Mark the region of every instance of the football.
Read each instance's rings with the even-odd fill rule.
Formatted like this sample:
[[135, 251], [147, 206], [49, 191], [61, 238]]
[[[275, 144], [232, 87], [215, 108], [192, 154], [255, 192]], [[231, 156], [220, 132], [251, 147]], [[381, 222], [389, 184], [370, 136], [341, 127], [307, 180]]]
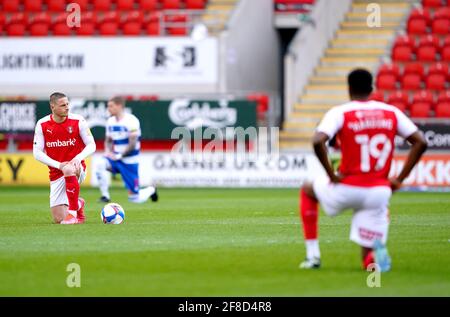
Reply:
[[119, 204], [115, 203], [107, 203], [103, 208], [101, 212], [101, 216], [103, 223], [108, 224], [120, 224], [124, 221], [125, 217], [125, 212], [123, 208]]

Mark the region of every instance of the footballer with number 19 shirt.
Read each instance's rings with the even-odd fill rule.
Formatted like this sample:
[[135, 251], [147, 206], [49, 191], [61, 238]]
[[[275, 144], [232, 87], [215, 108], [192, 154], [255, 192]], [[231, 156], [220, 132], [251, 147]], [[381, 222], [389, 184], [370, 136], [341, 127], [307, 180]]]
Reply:
[[[397, 190], [419, 160], [428, 145], [416, 126], [405, 114], [396, 107], [380, 102], [368, 100], [372, 90], [372, 75], [365, 69], [356, 69], [349, 74], [348, 79], [349, 91], [351, 102], [335, 107], [328, 111], [319, 125], [313, 138], [314, 151], [328, 176], [303, 185], [300, 195], [300, 214], [303, 225], [307, 255], [305, 261], [300, 264], [301, 269], [319, 268], [321, 264], [318, 237], [318, 201], [327, 215], [335, 216], [347, 209], [353, 209], [353, 215], [349, 238], [362, 247], [363, 268], [367, 268], [372, 264], [378, 265], [381, 272], [390, 270], [391, 262], [386, 246], [389, 222], [388, 207], [392, 192]], [[396, 135], [403, 137], [412, 145], [403, 169], [396, 178], [388, 179], [394, 148], [394, 139]], [[336, 174], [328, 159], [326, 143], [336, 137], [339, 143], [342, 155], [341, 166]]]
[[85, 223], [84, 211], [85, 201], [79, 197], [80, 183], [85, 179], [86, 171], [85, 158], [95, 152], [96, 146], [92, 135], [86, 121], [82, 116], [69, 113], [69, 100], [65, 94], [56, 92], [50, 96], [50, 106], [52, 113], [39, 120], [36, 124], [33, 147], [33, 154], [36, 159], [49, 167], [50, 189], [50, 206], [53, 218], [56, 223], [67, 224]]

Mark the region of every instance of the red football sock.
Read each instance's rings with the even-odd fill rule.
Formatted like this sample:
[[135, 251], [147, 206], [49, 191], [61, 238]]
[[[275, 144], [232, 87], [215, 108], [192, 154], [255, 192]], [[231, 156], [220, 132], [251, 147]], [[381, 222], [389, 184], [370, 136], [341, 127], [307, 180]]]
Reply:
[[68, 199], [69, 205], [68, 209], [73, 211], [77, 211], [79, 209], [78, 207], [79, 189], [80, 189], [77, 177], [75, 176], [68, 176], [66, 177], [65, 178], [66, 188], [66, 192]]
[[305, 240], [314, 240], [318, 238], [318, 202], [314, 199], [310, 197], [306, 194], [304, 190], [301, 190], [300, 195], [301, 196], [300, 203], [300, 212], [303, 225], [304, 233]]
[[370, 251], [366, 256], [363, 261], [363, 268], [366, 269], [367, 269], [367, 267], [371, 264], [375, 262], [374, 255], [373, 256], [373, 251]]

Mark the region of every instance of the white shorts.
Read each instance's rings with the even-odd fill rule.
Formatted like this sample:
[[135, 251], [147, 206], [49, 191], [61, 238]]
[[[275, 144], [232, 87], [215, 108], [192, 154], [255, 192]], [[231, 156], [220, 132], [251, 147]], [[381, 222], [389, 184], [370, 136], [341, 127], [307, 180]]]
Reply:
[[[50, 182], [50, 208], [60, 205], [68, 205], [68, 197], [67, 199], [65, 180], [64, 175], [56, 180]], [[82, 167], [78, 181], [80, 185], [83, 182], [86, 177], [86, 172]]]
[[353, 215], [350, 234], [350, 240], [364, 247], [371, 248], [376, 239], [380, 239], [384, 245], [387, 241], [389, 222], [389, 201], [392, 194], [391, 188], [387, 186], [362, 187], [331, 183], [327, 177], [316, 179], [313, 183], [314, 192], [326, 214], [331, 216], [335, 216], [347, 209], [353, 209]]

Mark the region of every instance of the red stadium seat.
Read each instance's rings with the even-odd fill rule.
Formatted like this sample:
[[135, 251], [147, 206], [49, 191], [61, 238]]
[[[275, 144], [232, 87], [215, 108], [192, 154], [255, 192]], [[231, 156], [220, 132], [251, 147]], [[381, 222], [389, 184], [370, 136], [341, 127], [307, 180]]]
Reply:
[[381, 65], [378, 71], [378, 76], [382, 75], [391, 74], [395, 76], [397, 80], [399, 80], [401, 76], [401, 72], [400, 67], [398, 64], [394, 64], [390, 63], [389, 64], [385, 64]]
[[414, 37], [410, 35], [405, 34], [397, 37], [395, 41], [392, 49], [394, 50], [396, 47], [407, 46], [411, 48], [414, 52], [416, 49], [416, 41]]
[[112, 22], [105, 22], [101, 24], [99, 28], [99, 34], [103, 36], [114, 36], [118, 34], [118, 23]]
[[186, 24], [187, 19], [186, 15], [180, 14], [179, 15], [175, 15], [165, 16], [166, 25], [167, 29], [167, 33], [174, 36], [183, 36], [187, 35], [187, 31]]
[[446, 35], [448, 36], [445, 36], [442, 42], [442, 48], [450, 46], [450, 35]]
[[35, 23], [31, 25], [30, 26], [29, 30], [30, 36], [46, 36], [49, 34], [50, 24], [42, 23]]
[[394, 106], [403, 112], [406, 112], [407, 108], [407, 105], [404, 103], [396, 101], [395, 101], [391, 103], [388, 103], [393, 106]]
[[409, 21], [408, 24], [407, 28], [408, 34], [421, 35], [426, 34], [427, 32], [427, 21], [424, 19], [413, 19]]
[[3, 0], [2, 7], [2, 11], [7, 12], [19, 12], [20, 2], [20, 0]]
[[425, 77], [425, 74], [424, 67], [423, 63], [419, 62], [410, 62], [404, 66], [404, 70], [403, 75], [412, 74], [418, 74], [422, 81]]
[[425, 62], [432, 62], [436, 60], [437, 49], [434, 47], [430, 46], [427, 46], [423, 47], [419, 47], [417, 51], [417, 60]]
[[74, 3], [78, 4], [82, 12], [82, 15], [84, 12], [85, 14], [88, 9], [88, 5], [90, 1], [88, 0], [70, 0], [69, 3]]
[[378, 76], [377, 83], [377, 89], [382, 90], [394, 90], [398, 87], [396, 87], [396, 83], [397, 81], [395, 76], [391, 74], [388, 74], [384, 75]]
[[432, 15], [431, 17], [430, 9], [425, 7], [417, 7], [412, 10], [407, 20], [422, 19], [426, 20], [427, 24], [430, 25], [432, 20]]
[[123, 15], [123, 22], [126, 23], [132, 22], [142, 24], [144, 20], [144, 16], [142, 11], [136, 10], [135, 11], [131, 11], [127, 12]]
[[139, 0], [139, 9], [141, 10], [148, 11], [152, 11], [157, 9], [159, 5], [158, 0]]
[[450, 19], [444, 18], [440, 18], [442, 19], [437, 19], [433, 20], [432, 27], [432, 31], [434, 34], [445, 35], [449, 34], [450, 32]]
[[450, 90], [444, 90], [446, 91], [441, 91], [438, 96], [437, 103], [445, 102], [450, 103]]
[[41, 0], [24, 0], [24, 11], [29, 12], [42, 12], [43, 10], [43, 1]]
[[181, 1], [179, 0], [162, 0], [162, 8], [165, 9], [177, 9], [181, 8]]
[[411, 107], [410, 113], [410, 117], [415, 118], [426, 118], [430, 116], [430, 111], [431, 107], [430, 104], [426, 103], [413, 103]]
[[109, 11], [111, 8], [111, 0], [93, 0], [93, 2], [94, 10], [99, 11]]
[[65, 22], [63, 23], [57, 23], [52, 26], [52, 32], [54, 36], [68, 36], [72, 35], [72, 30]]
[[450, 46], [446, 46], [448, 47], [444, 47], [441, 52], [441, 60], [445, 62], [450, 62]]
[[66, 0], [46, 0], [47, 6], [47, 11], [58, 12], [64, 12], [66, 9]]
[[427, 89], [437, 90], [441, 90], [445, 89], [446, 77], [442, 74], [431, 74], [433, 75], [429, 75], [426, 80], [426, 85]]
[[134, 7], [134, 0], [116, 0], [116, 10], [132, 10]]
[[373, 91], [370, 96], [369, 99], [369, 100], [373, 100], [383, 102], [385, 101], [384, 94], [384, 92], [382, 91]]
[[94, 27], [98, 22], [98, 17], [96, 12], [92, 11], [86, 11], [81, 13], [81, 28], [85, 22], [86, 23], [94, 24]]
[[438, 9], [437, 9], [434, 14], [434, 19], [450, 19], [450, 7], [442, 7]]
[[160, 21], [161, 23], [162, 16], [160, 12], [153, 12], [144, 16], [144, 22], [143, 20], [145, 33], [148, 35], [156, 36], [161, 34]]
[[37, 14], [35, 14], [30, 20], [30, 26], [29, 30], [31, 36], [47, 36], [49, 33], [49, 31], [51, 23], [51, 18], [49, 14], [45, 12]]
[[146, 34], [149, 35], [153, 35], [157, 36], [161, 34], [160, 25], [161, 24], [157, 21], [152, 21], [154, 22], [149, 22], [145, 27]]
[[47, 12], [44, 12], [36, 14], [31, 18], [30, 23], [31, 24], [36, 23], [40, 23], [51, 24], [51, 17]]
[[415, 93], [413, 96], [412, 102], [415, 103], [429, 103], [431, 107], [434, 103], [434, 100], [433, 95], [430, 91], [423, 89], [425, 90], [421, 90]]
[[205, 7], [205, 0], [186, 0], [185, 4], [187, 9], [204, 9]]
[[417, 90], [421, 88], [421, 79], [419, 75], [417, 74], [408, 74], [402, 77], [402, 89], [407, 90]]
[[435, 112], [435, 116], [439, 118], [450, 118], [450, 102], [441, 102], [443, 103], [438, 103], [436, 106]]
[[8, 36], [24, 36], [26, 32], [26, 25], [21, 23], [9, 23], [6, 28], [6, 32]]
[[397, 47], [399, 48], [394, 48], [393, 55], [393, 60], [397, 62], [407, 62], [411, 61], [413, 57], [413, 53], [411, 48], [409, 47]]
[[5, 13], [1, 12], [0, 13], [0, 26], [4, 26], [6, 23], [6, 17]]
[[450, 79], [449, 67], [448, 63], [436, 62], [438, 63], [431, 64], [429, 67], [428, 71], [428, 75], [437, 74], [442, 74], [445, 78]]
[[433, 34], [429, 34], [421, 36], [419, 42], [418, 47], [425, 47], [430, 46], [436, 48], [436, 50], [439, 50], [440, 48], [440, 40], [438, 36]]
[[409, 107], [409, 97], [407, 92], [398, 90], [389, 95], [387, 102], [389, 104], [391, 104], [398, 107], [399, 108], [403, 111]]
[[98, 23], [105, 23], [107, 22], [119, 24], [121, 23], [121, 17], [117, 11], [108, 11], [110, 12], [105, 12], [105, 13], [98, 16]]
[[28, 22], [28, 16], [26, 13], [20, 12], [18, 13], [14, 13], [10, 15], [10, 18], [7, 24], [22, 24], [26, 26]]
[[95, 35], [96, 30], [96, 26], [95, 23], [87, 21], [83, 21], [83, 18], [81, 21], [80, 27], [76, 28], [75, 29], [76, 34], [79, 36], [91, 36]]
[[134, 36], [140, 35], [142, 27], [142, 24], [138, 22], [126, 22], [122, 27], [122, 29], [123, 35]]
[[422, 4], [424, 7], [431, 8], [438, 8], [442, 5], [442, 1], [440, 0], [422, 0]]

